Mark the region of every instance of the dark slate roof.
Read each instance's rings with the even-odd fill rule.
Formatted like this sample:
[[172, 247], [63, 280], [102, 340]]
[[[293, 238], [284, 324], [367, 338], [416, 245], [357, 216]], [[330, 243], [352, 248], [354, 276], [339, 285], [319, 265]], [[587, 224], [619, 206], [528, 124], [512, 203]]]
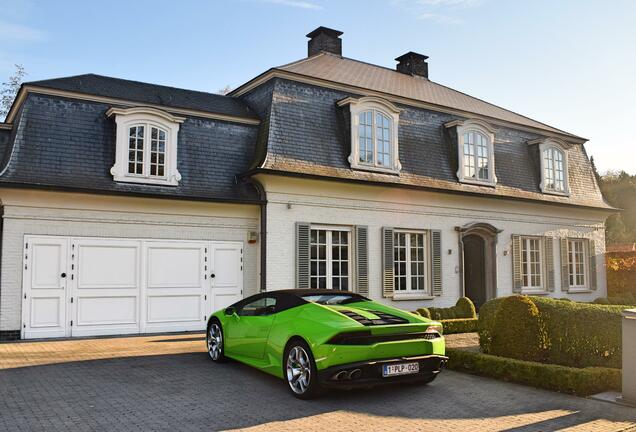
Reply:
[[75, 92], [92, 95], [121, 99], [136, 102], [178, 108], [195, 110], [241, 117], [257, 118], [255, 114], [244, 104], [240, 100], [228, 96], [171, 87], [92, 74], [84, 74], [75, 76], [28, 82], [23, 85]]
[[[405, 74], [389, 68], [383, 67], [325, 52], [291, 63], [271, 69], [285, 72], [300, 76], [344, 85], [352, 87], [404, 98], [446, 109], [457, 110], [540, 130], [581, 141], [585, 139], [477, 98], [422, 77]], [[241, 88], [249, 84], [248, 82], [229, 94], [240, 92]]]
[[460, 118], [453, 115], [404, 105], [400, 105], [399, 143], [400, 161], [403, 167], [400, 175], [382, 174], [351, 169], [347, 159], [350, 153], [349, 117], [345, 108], [339, 108], [336, 102], [347, 97], [358, 95], [284, 79], [276, 78], [272, 89], [257, 88], [241, 97], [256, 110], [269, 113], [267, 123], [262, 123], [260, 135], [267, 137], [260, 140], [256, 170], [281, 174], [317, 177], [450, 192], [477, 194], [485, 196], [533, 200], [545, 202], [603, 208], [611, 208], [604, 200], [595, 179], [591, 165], [582, 145], [573, 145], [569, 152], [569, 180], [571, 196], [566, 197], [544, 194], [540, 191], [540, 171], [536, 146], [529, 146], [528, 141], [541, 137], [536, 134], [503, 127], [497, 128], [495, 142], [495, 167], [498, 180], [496, 187], [480, 186], [459, 183], [456, 176], [457, 166], [456, 146], [444, 124]]
[[187, 116], [179, 131], [178, 144], [177, 166], [182, 178], [178, 186], [162, 186], [115, 182], [110, 172], [116, 156], [115, 122], [105, 114], [112, 105], [32, 93], [27, 96], [13, 127], [15, 137], [5, 153], [6, 171], [0, 178], [0, 185], [35, 187], [76, 190], [114, 194], [129, 194], [187, 199], [241, 202], [259, 202], [259, 195], [252, 185], [235, 181], [236, 174], [248, 169], [253, 158], [254, 145], [258, 132], [258, 126]]

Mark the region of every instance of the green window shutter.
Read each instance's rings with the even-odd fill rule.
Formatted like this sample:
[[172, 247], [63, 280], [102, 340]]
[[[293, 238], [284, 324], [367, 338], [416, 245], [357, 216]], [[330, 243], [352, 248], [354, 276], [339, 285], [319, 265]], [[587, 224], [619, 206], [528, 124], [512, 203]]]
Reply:
[[441, 296], [443, 291], [442, 282], [442, 257], [441, 234], [441, 230], [431, 230], [431, 270], [432, 292], [434, 296]]
[[513, 292], [520, 293], [522, 289], [522, 271], [521, 267], [522, 263], [521, 256], [521, 235], [512, 235], [512, 253], [513, 287]]
[[544, 237], [544, 250], [545, 286], [546, 290], [550, 292], [554, 292], [555, 288], [555, 278], [554, 255], [554, 243], [552, 237]]
[[299, 289], [310, 287], [310, 235], [311, 227], [309, 223], [297, 222], [296, 225], [296, 284]]
[[569, 268], [568, 245], [568, 238], [560, 238], [560, 253], [561, 275], [561, 289], [566, 292], [569, 291]]
[[356, 236], [356, 244], [357, 260], [356, 264], [357, 268], [357, 293], [367, 296], [369, 292], [368, 275], [368, 226], [356, 226], [355, 232]]
[[589, 271], [589, 287], [592, 291], [597, 289], [597, 265], [596, 254], [595, 241], [590, 239], [588, 242]]
[[392, 297], [394, 292], [394, 238], [393, 236], [394, 232], [393, 228], [387, 227], [383, 227], [382, 232], [383, 264], [382, 268], [383, 276], [383, 285], [382, 289], [383, 297]]

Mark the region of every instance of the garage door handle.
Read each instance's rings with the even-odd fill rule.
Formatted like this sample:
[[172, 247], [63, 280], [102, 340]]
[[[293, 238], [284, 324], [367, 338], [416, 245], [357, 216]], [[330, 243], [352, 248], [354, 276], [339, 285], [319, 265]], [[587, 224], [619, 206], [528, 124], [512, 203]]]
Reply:
[[211, 278], [215, 278], [215, 274], [213, 272], [210, 276]]
[[62, 273], [61, 276], [61, 278], [66, 278], [66, 273]]

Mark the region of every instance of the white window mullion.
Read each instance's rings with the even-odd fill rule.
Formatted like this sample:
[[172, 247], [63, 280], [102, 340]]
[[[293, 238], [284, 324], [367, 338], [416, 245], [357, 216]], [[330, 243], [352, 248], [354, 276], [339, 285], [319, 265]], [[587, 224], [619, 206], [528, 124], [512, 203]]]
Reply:
[[326, 284], [326, 289], [333, 289], [332, 278], [332, 268], [333, 264], [332, 259], [332, 241], [333, 231], [326, 231], [326, 279], [327, 277]]

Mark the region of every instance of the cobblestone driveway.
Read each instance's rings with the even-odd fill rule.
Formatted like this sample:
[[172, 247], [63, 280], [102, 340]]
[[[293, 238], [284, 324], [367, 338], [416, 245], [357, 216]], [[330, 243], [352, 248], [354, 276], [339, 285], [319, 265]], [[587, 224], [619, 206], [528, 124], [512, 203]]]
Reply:
[[237, 363], [214, 365], [205, 357], [203, 335], [165, 335], [148, 337], [0, 344], [0, 431], [90, 431], [94, 430], [125, 431], [205, 431], [240, 428], [257, 431], [320, 430], [329, 432], [355, 430], [375, 431], [418, 430], [463, 431], [544, 431], [559, 430], [582, 431], [615, 431], [632, 429], [636, 424], [636, 410], [613, 405], [447, 371], [429, 386], [384, 387], [376, 390], [332, 393], [319, 400], [308, 402], [296, 400], [288, 394], [283, 382]]

